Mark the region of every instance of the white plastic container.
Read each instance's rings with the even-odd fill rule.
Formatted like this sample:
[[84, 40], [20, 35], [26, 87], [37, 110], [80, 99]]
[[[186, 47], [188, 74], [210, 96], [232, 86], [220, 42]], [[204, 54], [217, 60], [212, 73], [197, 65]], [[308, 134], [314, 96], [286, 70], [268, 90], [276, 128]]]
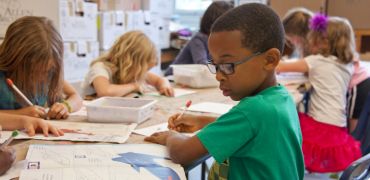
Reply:
[[156, 100], [152, 100], [132, 98], [110, 97], [103, 97], [98, 99], [97, 99], [86, 105], [88, 121], [91, 122], [116, 123], [140, 123], [150, 118], [153, 113]]
[[185, 64], [183, 65], [170, 65], [173, 69], [173, 74], [175, 83], [179, 84], [186, 85], [193, 88], [199, 88], [216, 87], [219, 85], [218, 81], [216, 79], [215, 74], [211, 73], [206, 65], [196, 64]]

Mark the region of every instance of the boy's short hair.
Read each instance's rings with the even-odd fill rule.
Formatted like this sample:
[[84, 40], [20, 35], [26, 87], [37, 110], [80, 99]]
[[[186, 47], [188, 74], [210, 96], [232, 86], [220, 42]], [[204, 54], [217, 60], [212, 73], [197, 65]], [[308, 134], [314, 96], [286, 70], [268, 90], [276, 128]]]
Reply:
[[254, 52], [263, 52], [269, 50], [267, 49], [276, 48], [283, 52], [284, 44], [284, 29], [282, 24], [277, 14], [271, 9], [267, 6], [262, 4], [254, 3], [248, 3], [235, 8], [227, 12], [216, 20], [212, 27], [211, 32], [232, 31], [236, 30], [241, 32], [242, 36], [241, 42], [244, 47], [253, 51]]

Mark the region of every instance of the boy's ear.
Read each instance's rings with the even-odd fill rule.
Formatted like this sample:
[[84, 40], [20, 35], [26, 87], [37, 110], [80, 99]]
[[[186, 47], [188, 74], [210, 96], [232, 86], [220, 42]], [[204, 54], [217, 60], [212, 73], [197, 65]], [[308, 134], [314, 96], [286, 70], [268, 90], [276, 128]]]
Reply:
[[265, 60], [264, 69], [267, 70], [272, 70], [276, 68], [279, 63], [280, 59], [280, 51], [276, 48], [272, 48], [268, 50], [264, 53]]

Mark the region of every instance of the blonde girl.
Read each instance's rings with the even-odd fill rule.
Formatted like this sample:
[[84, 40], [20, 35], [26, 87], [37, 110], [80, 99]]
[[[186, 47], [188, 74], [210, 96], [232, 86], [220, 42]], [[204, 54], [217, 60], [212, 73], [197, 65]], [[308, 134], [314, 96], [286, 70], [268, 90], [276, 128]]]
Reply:
[[118, 39], [108, 53], [100, 57], [91, 63], [89, 71], [82, 86], [83, 88], [84, 95], [97, 95], [98, 97], [107, 96], [124, 96], [132, 92], [141, 92], [142, 84], [145, 82], [153, 86], [162, 94], [168, 96], [173, 96], [173, 90], [167, 80], [148, 71], [157, 64], [157, 56], [155, 46], [146, 35], [139, 31], [132, 31], [124, 34]]
[[[63, 119], [67, 118], [70, 112], [79, 110], [82, 104], [82, 100], [75, 90], [63, 79], [63, 42], [61, 37], [53, 25], [51, 21], [44, 17], [27, 16], [18, 19], [8, 27], [4, 40], [0, 47], [0, 112], [37, 117], [56, 119]], [[26, 102], [5, 83], [7, 78], [11, 79], [14, 83], [27, 98], [32, 102], [33, 106], [28, 106]], [[46, 107], [50, 108], [47, 113]]]
[[353, 61], [355, 53], [355, 43], [353, 30], [348, 20], [343, 18], [335, 17], [328, 18], [319, 14], [314, 16], [310, 23], [310, 31], [308, 35], [308, 40], [310, 51], [313, 55], [308, 56], [303, 59], [293, 63], [281, 62], [277, 70], [285, 72], [288, 71], [308, 73], [308, 77], [309, 81], [312, 86], [307, 114], [299, 114], [300, 121], [303, 139], [303, 148], [306, 170], [317, 172], [335, 172], [342, 171], [355, 160], [361, 157], [360, 144], [351, 137], [347, 132], [346, 127], [347, 123], [346, 108], [346, 96], [349, 84], [353, 71]]

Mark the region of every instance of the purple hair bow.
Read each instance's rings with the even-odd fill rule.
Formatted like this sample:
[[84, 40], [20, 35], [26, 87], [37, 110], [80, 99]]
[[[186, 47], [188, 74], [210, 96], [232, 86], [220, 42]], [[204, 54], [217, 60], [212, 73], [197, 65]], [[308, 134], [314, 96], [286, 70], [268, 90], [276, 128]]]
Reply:
[[316, 15], [311, 18], [310, 23], [310, 29], [318, 32], [326, 32], [326, 30], [328, 22], [328, 17], [326, 15], [319, 13], [316, 14]]

